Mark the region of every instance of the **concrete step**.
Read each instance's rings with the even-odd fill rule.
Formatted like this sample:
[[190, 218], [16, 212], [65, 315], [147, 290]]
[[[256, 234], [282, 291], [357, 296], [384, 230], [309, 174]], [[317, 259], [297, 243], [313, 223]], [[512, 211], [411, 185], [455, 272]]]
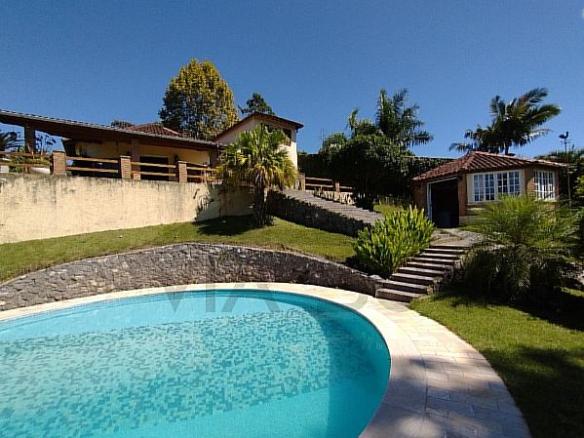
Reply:
[[411, 260], [418, 262], [429, 263], [439, 264], [444, 265], [448, 265], [453, 266], [457, 260], [453, 259], [447, 259], [435, 257], [431, 257], [425, 256], [420, 255], [420, 256], [413, 257]]
[[384, 289], [378, 289], [375, 294], [376, 298], [380, 298], [408, 303], [417, 298], [425, 296], [425, 294], [421, 294], [390, 289], [382, 288]]
[[454, 268], [452, 264], [444, 264], [432, 262], [424, 261], [418, 261], [411, 259], [406, 263], [405, 267], [417, 268], [437, 270], [444, 272], [450, 271]]
[[454, 244], [456, 243], [450, 244], [440, 244], [436, 243], [438, 244], [431, 244], [430, 248], [436, 249], [457, 250], [461, 250], [464, 252], [470, 249], [471, 248], [467, 245], [461, 244]]
[[430, 286], [434, 284], [438, 281], [438, 277], [427, 276], [419, 274], [413, 274], [401, 272], [397, 272], [390, 276], [390, 280], [396, 281], [404, 283], [412, 283], [420, 285]]
[[437, 248], [432, 246], [431, 246], [424, 251], [434, 253], [440, 253], [456, 255], [461, 255], [465, 253], [466, 252], [462, 249], [441, 248]]
[[386, 282], [392, 290], [397, 290], [421, 294], [428, 294], [428, 285], [422, 285], [413, 283], [397, 281], [391, 279]]
[[437, 277], [441, 278], [444, 274], [443, 270], [423, 268], [414, 267], [406, 265], [398, 268], [397, 273], [403, 273], [416, 275], [420, 275], [430, 277]]
[[456, 260], [460, 258], [460, 255], [440, 252], [430, 252], [426, 250], [419, 254], [420, 257], [425, 257], [436, 258], [441, 259]]

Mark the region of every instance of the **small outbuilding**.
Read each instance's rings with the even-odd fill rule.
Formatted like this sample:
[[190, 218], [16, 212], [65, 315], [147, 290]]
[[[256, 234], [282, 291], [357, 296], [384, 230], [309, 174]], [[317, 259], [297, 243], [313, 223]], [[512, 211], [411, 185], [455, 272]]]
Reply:
[[426, 210], [428, 217], [440, 228], [456, 227], [469, 222], [472, 216], [487, 203], [496, 202], [501, 196], [530, 194], [547, 201], [555, 201], [559, 199], [559, 172], [565, 165], [544, 160], [474, 151], [462, 157], [439, 166], [413, 178], [414, 201], [417, 207]]

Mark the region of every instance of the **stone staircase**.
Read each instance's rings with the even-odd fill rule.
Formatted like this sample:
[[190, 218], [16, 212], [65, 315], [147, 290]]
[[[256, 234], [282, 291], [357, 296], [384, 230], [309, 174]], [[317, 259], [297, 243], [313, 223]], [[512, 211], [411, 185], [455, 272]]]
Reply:
[[[398, 269], [385, 283], [385, 287], [377, 290], [375, 297], [405, 302], [436, 291], [444, 280], [449, 278], [460, 265], [461, 260], [478, 239], [477, 234], [457, 229], [437, 229], [434, 234], [431, 246], [419, 254], [409, 259], [407, 263]], [[353, 236], [357, 235], [358, 231], [373, 224], [382, 218], [381, 214], [353, 206], [323, 199], [315, 196], [310, 192], [298, 190], [286, 190], [282, 192], [270, 192], [269, 203], [273, 215], [311, 227]]]
[[472, 246], [469, 242], [458, 238], [442, 238], [443, 232], [437, 231], [434, 243], [428, 248], [419, 254], [411, 258], [391, 276], [387, 282], [388, 287], [376, 290], [376, 297], [398, 301], [407, 302], [438, 290], [440, 283], [451, 276], [455, 269], [459, 267], [462, 259]]

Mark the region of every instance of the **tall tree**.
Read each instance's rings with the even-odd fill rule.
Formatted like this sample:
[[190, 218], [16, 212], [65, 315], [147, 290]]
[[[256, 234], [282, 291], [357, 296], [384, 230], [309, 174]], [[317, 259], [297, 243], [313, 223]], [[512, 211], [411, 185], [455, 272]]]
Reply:
[[257, 112], [271, 115], [275, 114], [271, 107], [259, 93], [254, 92], [251, 97], [251, 98], [246, 101], [246, 106], [242, 108], [240, 106], [240, 110], [243, 116]]
[[508, 154], [511, 147], [521, 147], [546, 134], [551, 130], [544, 127], [547, 122], [560, 113], [560, 107], [554, 104], [541, 104], [548, 94], [547, 88], [535, 88], [518, 97], [506, 102], [498, 95], [491, 100], [490, 106], [491, 124], [485, 128], [479, 126], [473, 131], [467, 131], [465, 138], [473, 140], [469, 143], [455, 143], [451, 145], [451, 149], [462, 150], [483, 150]]
[[159, 112], [163, 125], [179, 132], [184, 132], [196, 138], [209, 140], [235, 123], [238, 119], [237, 111], [232, 91], [213, 63], [209, 61], [200, 62], [193, 58], [189, 63], [181, 68], [176, 77], [172, 78], [168, 86], [163, 99], [163, 106]]
[[404, 89], [390, 96], [383, 88], [378, 96], [375, 121], [359, 118], [357, 109], [353, 110], [347, 120], [348, 134], [335, 133], [324, 139], [319, 154], [323, 163], [328, 164], [330, 174], [336, 179], [354, 187], [362, 206], [370, 206], [377, 195], [388, 194], [399, 196], [407, 196], [409, 189], [409, 179], [414, 171], [419, 170], [420, 164], [412, 160], [411, 146], [429, 142], [432, 138], [431, 134], [422, 129], [424, 123], [418, 117], [418, 105], [407, 105], [407, 93]]
[[243, 183], [253, 186], [254, 196], [253, 205], [254, 215], [257, 225], [262, 226], [271, 223], [271, 218], [268, 213], [266, 205], [266, 196], [269, 189], [276, 187], [282, 189], [290, 186], [296, 181], [296, 169], [287, 152], [281, 147], [288, 139], [281, 130], [271, 130], [262, 125], [258, 125], [252, 130], [241, 133], [238, 138], [224, 149], [220, 161], [218, 173], [226, 186], [238, 187]]

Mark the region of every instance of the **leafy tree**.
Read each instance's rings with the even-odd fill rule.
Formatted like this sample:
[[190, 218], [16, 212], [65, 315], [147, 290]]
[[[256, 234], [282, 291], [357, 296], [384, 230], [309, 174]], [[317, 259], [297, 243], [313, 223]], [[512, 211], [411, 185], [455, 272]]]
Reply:
[[253, 114], [251, 113], [257, 112], [271, 115], [275, 114], [271, 107], [259, 93], [254, 92], [251, 97], [251, 98], [246, 101], [246, 107], [240, 109], [242, 115]]
[[[360, 206], [371, 207], [377, 195], [407, 196], [409, 192], [409, 179], [412, 175], [413, 154], [409, 150], [411, 146], [429, 142], [432, 138], [431, 134], [422, 129], [423, 123], [418, 117], [418, 105], [406, 105], [407, 93], [404, 89], [390, 97], [385, 90], [381, 90], [378, 97], [375, 121], [359, 118], [357, 109], [353, 110], [347, 120], [348, 135], [341, 132], [335, 133], [324, 139], [319, 153], [330, 168], [330, 174], [336, 179], [354, 187]], [[419, 170], [418, 162], [414, 169]]]
[[282, 189], [293, 185], [296, 180], [296, 168], [281, 145], [286, 143], [288, 139], [281, 130], [271, 130], [262, 125], [258, 125], [252, 130], [241, 133], [237, 139], [226, 147], [222, 154], [218, 171], [221, 178], [228, 187], [240, 187], [242, 183], [252, 185], [254, 192], [254, 199], [253, 204], [255, 220], [258, 226], [263, 226], [271, 223], [272, 219], [268, 214], [266, 203], [266, 197], [268, 189], [277, 188]]
[[456, 143], [451, 145], [451, 149], [462, 151], [478, 150], [508, 154], [511, 147], [521, 147], [548, 133], [549, 129], [543, 127], [548, 121], [560, 113], [560, 108], [553, 104], [541, 104], [548, 94], [547, 88], [535, 88], [516, 98], [507, 103], [498, 95], [491, 100], [490, 107], [491, 123], [484, 129], [480, 125], [474, 130], [467, 130], [464, 137], [472, 141], [468, 142]]
[[211, 139], [234, 124], [238, 119], [237, 111], [234, 101], [233, 93], [213, 63], [209, 61], [200, 62], [193, 58], [189, 63], [181, 68], [176, 77], [172, 78], [167, 88], [163, 101], [163, 106], [159, 112], [163, 125], [178, 132], [185, 132], [193, 137], [201, 139]]

